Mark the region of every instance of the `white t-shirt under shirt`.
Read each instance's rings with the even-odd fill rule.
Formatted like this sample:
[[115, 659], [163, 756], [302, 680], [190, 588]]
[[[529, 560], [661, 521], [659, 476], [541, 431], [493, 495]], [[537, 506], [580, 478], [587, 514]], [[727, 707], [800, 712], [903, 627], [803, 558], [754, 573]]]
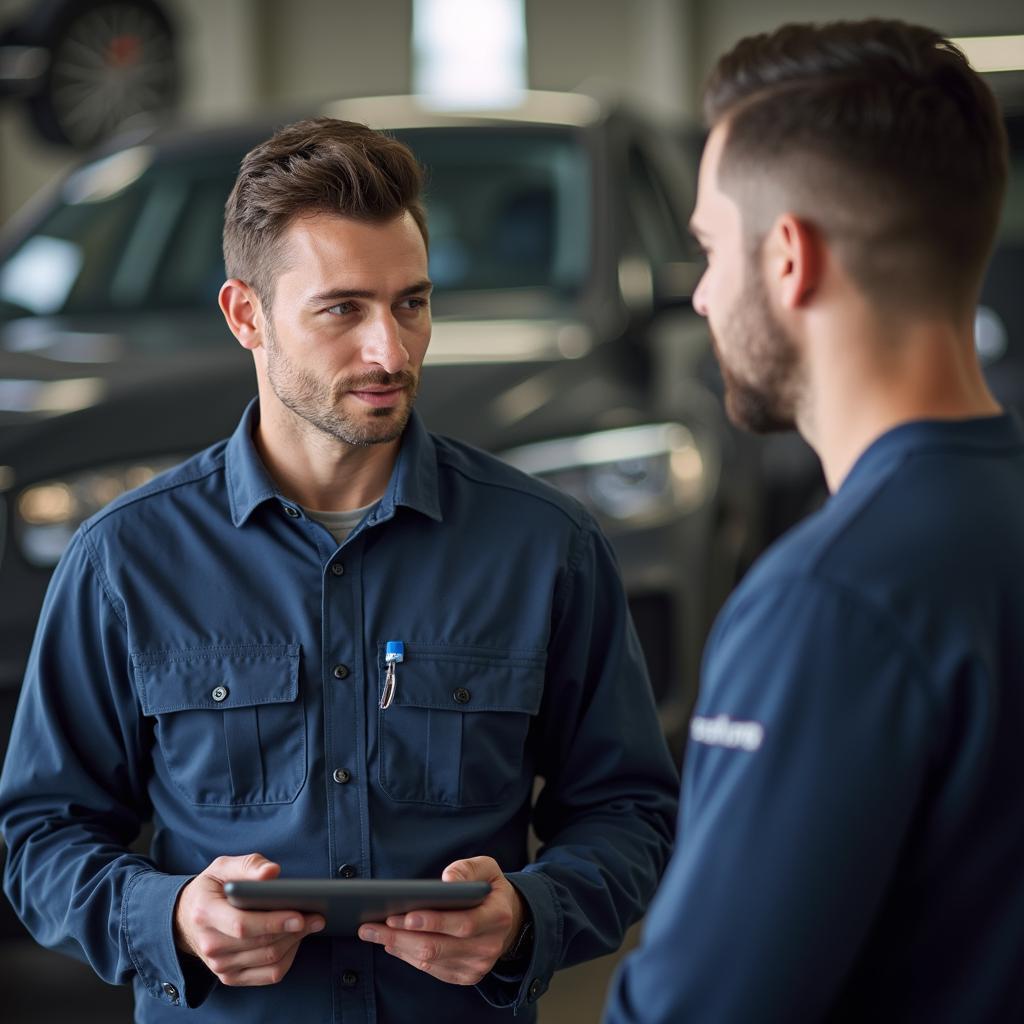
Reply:
[[371, 509], [377, 505], [376, 501], [368, 505], [357, 509], [342, 511], [324, 511], [305, 508], [304, 510], [308, 516], [324, 525], [339, 545], [343, 543]]

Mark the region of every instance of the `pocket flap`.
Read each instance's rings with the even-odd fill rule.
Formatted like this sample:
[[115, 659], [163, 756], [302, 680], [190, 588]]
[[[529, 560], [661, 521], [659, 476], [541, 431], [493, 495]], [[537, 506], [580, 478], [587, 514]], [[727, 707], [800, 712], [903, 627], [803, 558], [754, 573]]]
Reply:
[[[482, 711], [514, 711], [533, 715], [538, 712], [543, 692], [546, 660], [545, 652], [493, 649], [476, 647], [405, 643], [405, 660], [396, 666], [396, 684], [393, 705], [467, 712]], [[379, 646], [378, 661], [382, 679], [386, 669], [383, 642]]]
[[155, 715], [176, 711], [202, 709], [217, 710], [294, 701], [298, 693], [298, 671], [300, 644], [261, 644], [204, 647], [154, 652], [133, 651], [131, 655], [144, 714]]

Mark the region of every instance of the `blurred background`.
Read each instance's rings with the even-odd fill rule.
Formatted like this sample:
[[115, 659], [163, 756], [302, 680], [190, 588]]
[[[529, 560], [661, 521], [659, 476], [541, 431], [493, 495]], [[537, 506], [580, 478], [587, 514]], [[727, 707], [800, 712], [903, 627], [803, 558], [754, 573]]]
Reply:
[[[986, 73], [1005, 110], [1014, 166], [1000, 238], [976, 318], [977, 345], [996, 397], [1019, 411], [1024, 402], [1024, 6], [1000, 0], [893, 0], [886, 4], [742, 0], [155, 0], [0, 0], [0, 757], [4, 751], [36, 617], [50, 572], [78, 524], [118, 494], [230, 432], [256, 386], [250, 360], [226, 330], [214, 303], [223, 275], [219, 238], [223, 205], [243, 153], [286, 121], [327, 113], [391, 131], [410, 145], [426, 167], [435, 331], [418, 404], [430, 428], [481, 446], [578, 497], [598, 516], [618, 553], [668, 741], [681, 759], [704, 637], [722, 600], [765, 545], [825, 499], [817, 460], [796, 436], [750, 439], [728, 425], [706, 329], [688, 304], [702, 264], [686, 232], [701, 144], [700, 84], [717, 57], [742, 36], [790, 21], [885, 16], [926, 23], [959, 40], [975, 67]], [[86, 966], [36, 948], [4, 902], [0, 909], [0, 996], [7, 1021], [129, 1021], [131, 993], [97, 983]], [[542, 1020], [567, 1024], [596, 1022], [615, 956], [559, 974], [541, 1005]]]

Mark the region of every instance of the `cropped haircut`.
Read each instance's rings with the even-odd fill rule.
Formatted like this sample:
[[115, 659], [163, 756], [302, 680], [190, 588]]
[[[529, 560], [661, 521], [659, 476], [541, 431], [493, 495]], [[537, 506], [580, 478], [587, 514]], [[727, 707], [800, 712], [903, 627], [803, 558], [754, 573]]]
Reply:
[[792, 212], [822, 233], [851, 277], [872, 301], [888, 306], [962, 312], [976, 300], [997, 227], [1008, 175], [1007, 136], [993, 93], [952, 43], [934, 30], [891, 20], [875, 19], [819, 25], [794, 24], [743, 40], [718, 61], [705, 87], [704, 112], [709, 126], [725, 125], [726, 138], [718, 169], [718, 186], [737, 200], [750, 246], [755, 252], [778, 214]]
[[264, 308], [269, 311], [277, 276], [285, 267], [280, 239], [296, 217], [326, 213], [382, 224], [408, 211], [427, 244], [428, 232], [421, 196], [423, 177], [421, 167], [407, 146], [392, 137], [357, 123], [323, 117], [289, 124], [246, 154], [225, 207], [223, 247], [227, 276], [243, 280], [254, 288]]

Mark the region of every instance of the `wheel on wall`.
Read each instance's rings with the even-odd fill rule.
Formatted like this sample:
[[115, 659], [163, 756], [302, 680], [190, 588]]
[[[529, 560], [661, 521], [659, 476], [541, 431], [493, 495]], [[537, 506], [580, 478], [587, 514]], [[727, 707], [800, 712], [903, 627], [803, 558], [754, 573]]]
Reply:
[[176, 105], [180, 88], [173, 26], [156, 0], [51, 0], [36, 5], [28, 18], [5, 35], [5, 40], [44, 52], [49, 59], [24, 100], [34, 127], [46, 140], [85, 148], [123, 129], [167, 115]]

